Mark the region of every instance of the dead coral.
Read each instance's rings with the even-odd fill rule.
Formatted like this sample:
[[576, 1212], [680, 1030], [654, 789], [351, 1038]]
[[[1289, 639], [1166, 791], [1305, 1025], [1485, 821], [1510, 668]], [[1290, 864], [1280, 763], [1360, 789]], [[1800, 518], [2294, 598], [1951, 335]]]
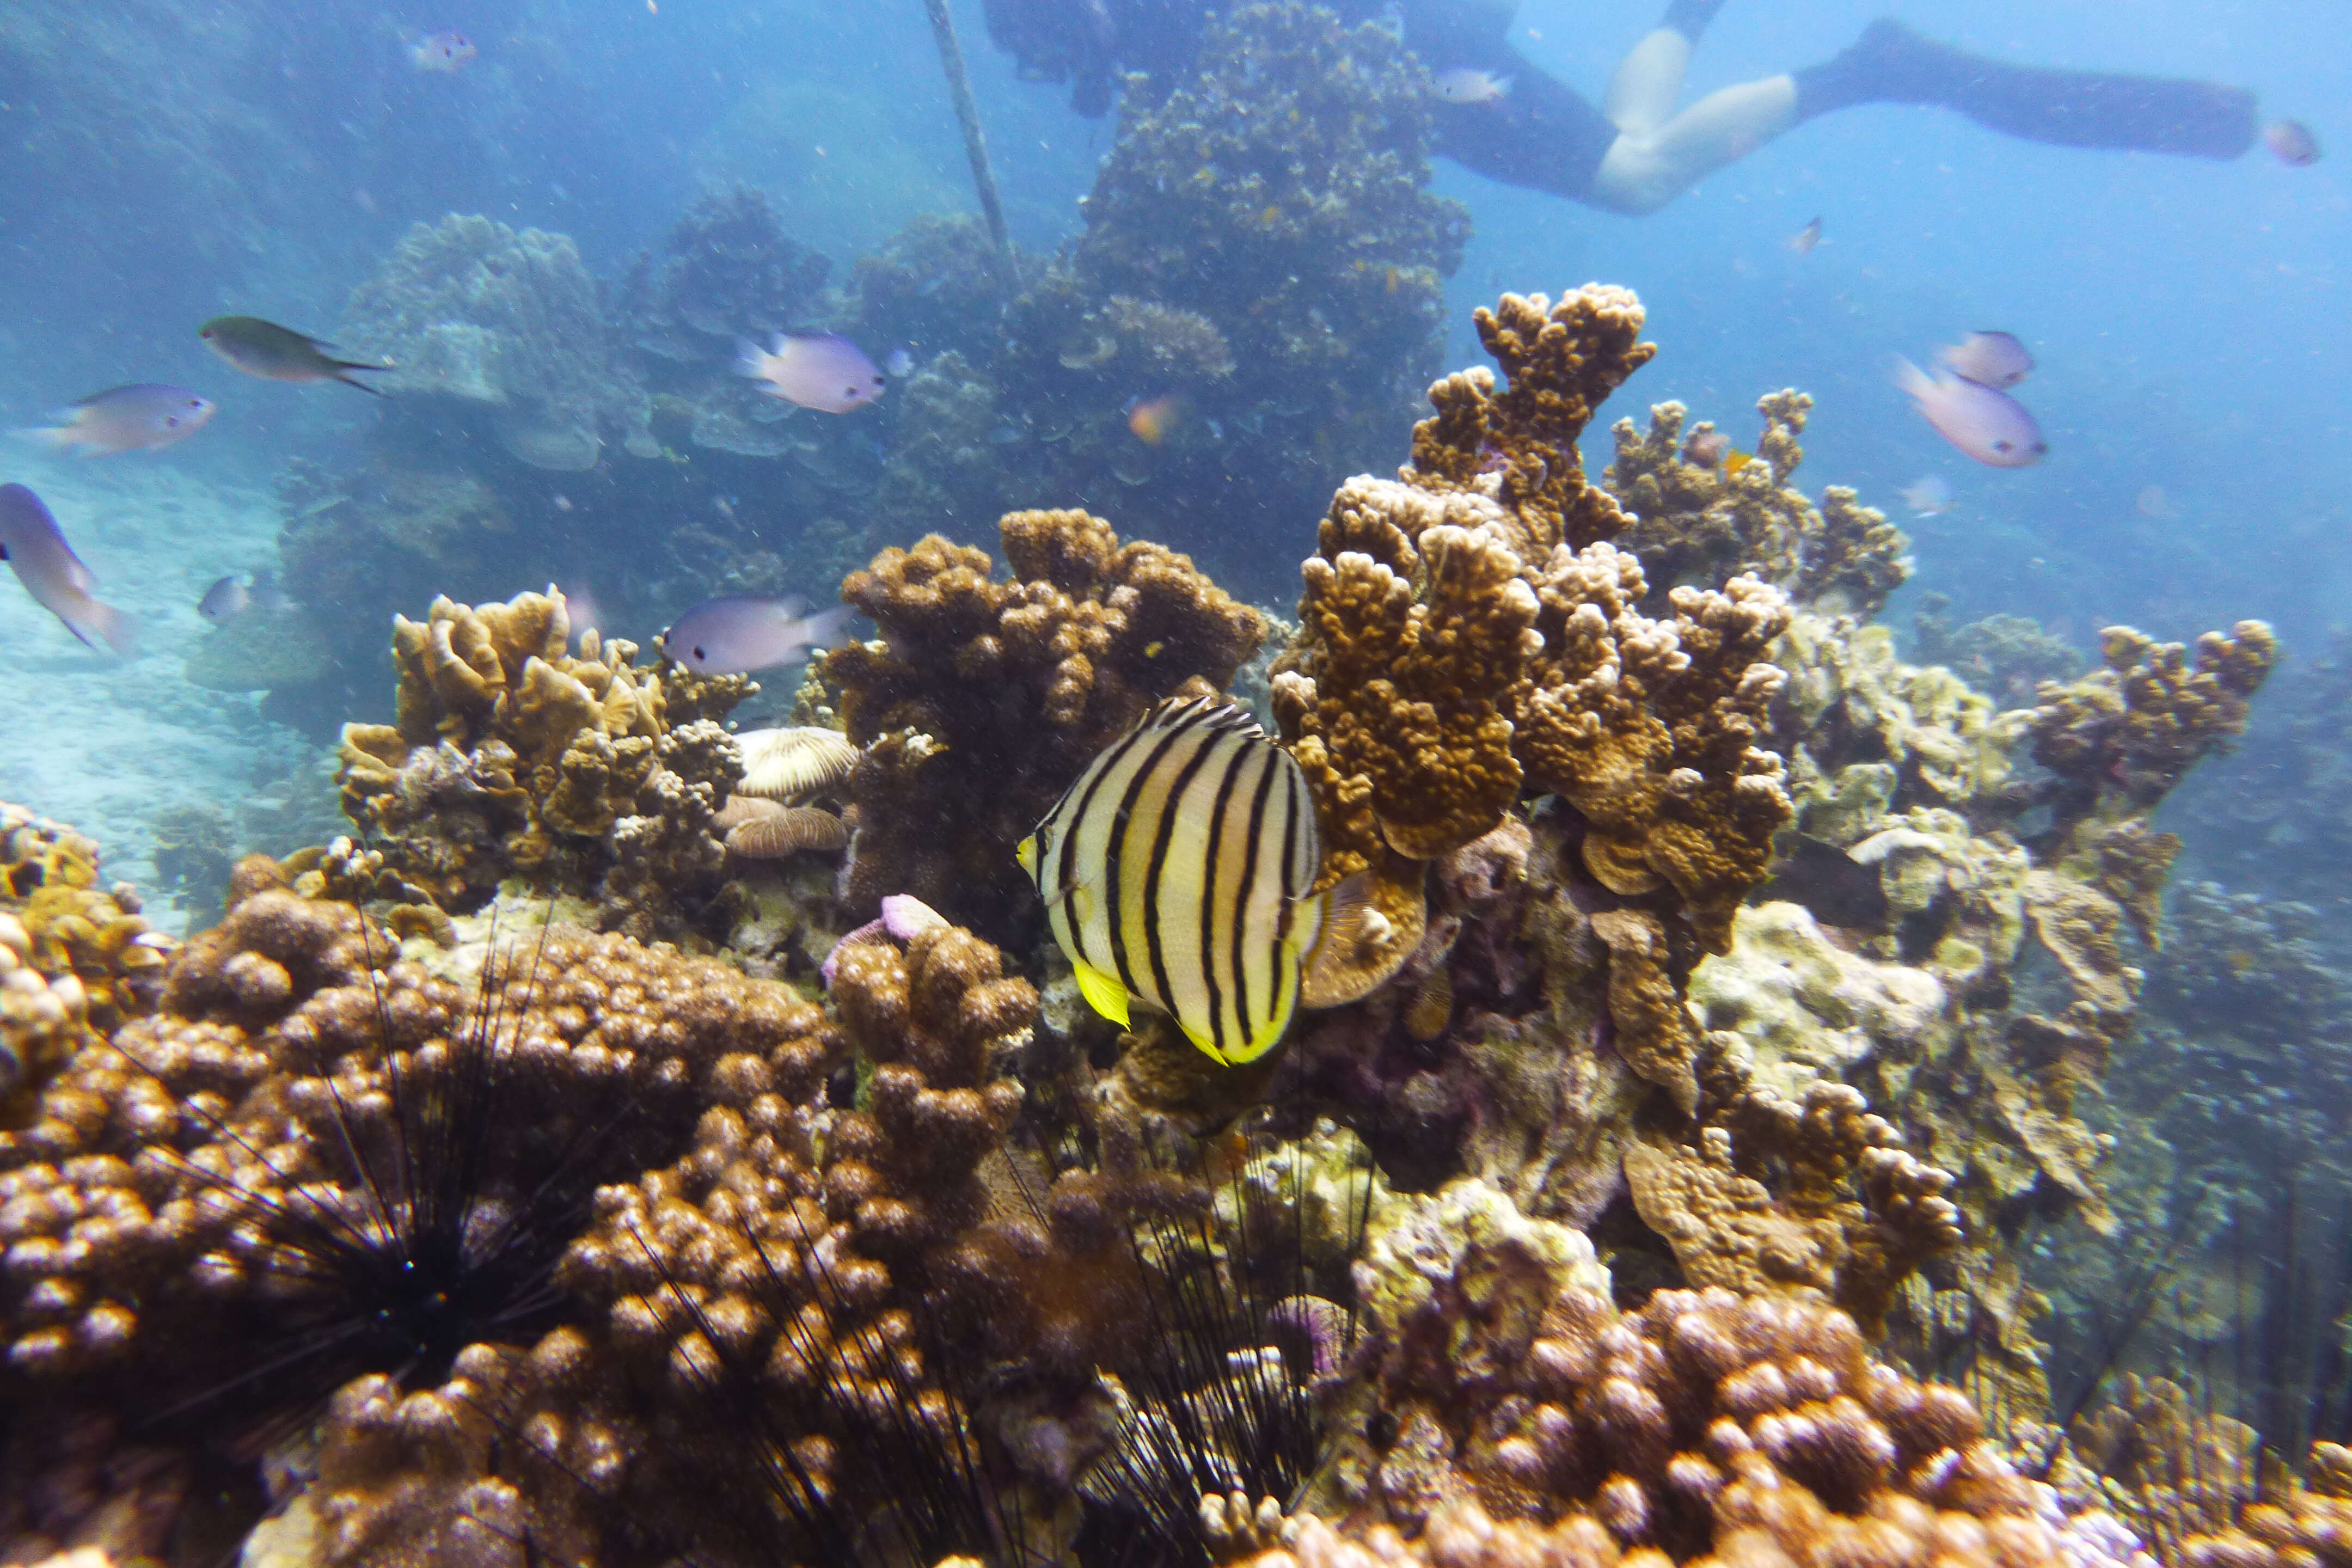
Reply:
[[647, 938], [688, 931], [715, 893], [723, 853], [708, 820], [741, 774], [741, 760], [716, 721], [757, 687], [741, 677], [697, 678], [677, 666], [636, 667], [635, 644], [584, 632], [575, 655], [562, 596], [526, 594], [507, 604], [471, 607], [436, 599], [425, 623], [396, 618], [394, 652], [401, 671], [395, 725], [346, 725], [339, 778], [347, 814], [372, 836], [389, 869], [441, 905], [461, 912], [480, 904], [507, 877], [520, 876], [548, 889], [603, 895], [603, 923]]
[[1005, 931], [1034, 899], [1011, 852], [1096, 752], [1155, 703], [1196, 681], [1220, 690], [1264, 638], [1264, 622], [1176, 554], [1148, 542], [1121, 546], [1108, 524], [1081, 511], [1011, 512], [999, 524], [1011, 580], [992, 581], [988, 553], [931, 536], [909, 551], [887, 550], [844, 584], [842, 595], [883, 629], [884, 640], [837, 649], [825, 663], [851, 739], [864, 752], [846, 785], [859, 822], [847, 885], [852, 902], [869, 909], [885, 894], [909, 893], [982, 929]]

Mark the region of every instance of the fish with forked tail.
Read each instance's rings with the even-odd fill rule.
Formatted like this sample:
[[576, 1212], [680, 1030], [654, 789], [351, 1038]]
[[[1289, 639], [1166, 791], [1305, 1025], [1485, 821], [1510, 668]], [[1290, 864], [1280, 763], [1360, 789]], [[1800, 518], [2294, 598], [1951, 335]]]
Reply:
[[198, 335], [217, 355], [239, 370], [257, 377], [289, 383], [310, 383], [331, 380], [379, 396], [383, 394], [350, 375], [352, 371], [383, 372], [395, 367], [332, 358], [327, 342], [260, 318], [231, 315], [213, 318], [201, 325]]
[[210, 400], [182, 387], [162, 384], [130, 384], [89, 396], [55, 412], [56, 426], [18, 429], [14, 434], [58, 450], [79, 447], [84, 458], [164, 447], [192, 436], [210, 419], [217, 406]]
[[67, 542], [47, 507], [26, 486], [12, 483], [0, 487], [0, 559], [7, 562], [34, 600], [58, 618], [83, 645], [97, 648], [93, 632], [120, 656], [129, 658], [135, 652], [137, 623], [129, 614], [94, 598], [95, 577]]
[[665, 655], [699, 674], [743, 674], [786, 663], [816, 647], [831, 647], [842, 640], [856, 612], [846, 605], [810, 615], [803, 601], [794, 597], [773, 598], [753, 595], [723, 595], [701, 601], [686, 610], [656, 640]]

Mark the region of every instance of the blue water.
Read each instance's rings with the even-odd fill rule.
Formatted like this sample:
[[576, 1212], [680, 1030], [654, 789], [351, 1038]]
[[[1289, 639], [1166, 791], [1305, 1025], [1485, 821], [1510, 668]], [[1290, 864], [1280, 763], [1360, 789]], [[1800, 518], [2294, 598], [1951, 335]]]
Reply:
[[[2326, 4], [2126, 0], [2097, 5], [1916, 0], [1898, 14], [1920, 31], [2014, 61], [2210, 77], [2257, 88], [2266, 117], [2300, 117], [2331, 154], [2313, 168], [2285, 168], [2261, 148], [2234, 163], [2064, 150], [2007, 140], [1937, 110], [1862, 107], [1803, 126], [1644, 219], [1618, 217], [1438, 165], [1435, 188], [1472, 208], [1475, 237], [1450, 289], [1449, 363], [1477, 361], [1468, 312], [1497, 293], [1612, 280], [1640, 291], [1663, 353], [1610, 406], [1609, 419], [1673, 396], [1743, 435], [1757, 395], [1794, 384], [1820, 399], [1801, 484], [1848, 483], [1900, 516], [1896, 489], [1935, 473], [1958, 500], [1945, 516], [1909, 520], [1920, 572], [1888, 616], [1899, 625], [1920, 589], [1948, 595], [1959, 620], [1996, 610], [2034, 615], [2087, 647], [2097, 626], [2121, 620], [2176, 638], [2249, 615], [2277, 622], [2291, 648], [2315, 648], [2342, 614], [2352, 355], [2345, 257], [2352, 248], [2352, 12]], [[109, 484], [209, 484], [241, 531], [218, 569], [255, 563], [248, 501], [289, 455], [332, 463], [355, 452], [379, 409], [356, 395], [239, 379], [202, 351], [193, 327], [216, 310], [248, 310], [320, 330], [411, 223], [463, 211], [572, 235], [598, 276], [614, 279], [707, 186], [746, 181], [769, 194], [789, 234], [846, 268], [918, 214], [973, 209], [962, 151], [919, 0], [823, 6], [710, 0], [551, 0], [380, 7], [337, 1], [8, 0], [0, 14], [0, 411], [7, 425], [119, 380], [181, 380], [224, 400], [214, 427], [166, 453], [109, 458]], [[1071, 113], [1062, 87], [1017, 80], [968, 0], [956, 8], [1014, 237], [1039, 253], [1067, 240], [1114, 125]], [[2018, 332], [2040, 360], [2026, 391], [2053, 449], [2039, 468], [2000, 473], [1961, 458], [1907, 409], [1885, 366], [1986, 326]], [[1878, 6], [1731, 0], [1696, 55], [1686, 95], [1822, 58], [1852, 39]], [[1529, 0], [1514, 23], [1514, 42], [1591, 98], [1653, 18], [1650, 9]], [[38, 704], [97, 667], [3, 583], [12, 686]], [[188, 580], [211, 569], [124, 523], [84, 548], [110, 583], [135, 580], [165, 553]], [[470, 34], [481, 56], [454, 76], [413, 69], [402, 37], [447, 26]], [[1263, 548], [1288, 561], [1310, 547], [1314, 517]], [[133, 593], [190, 605], [203, 583], [175, 578]], [[12, 448], [9, 477], [73, 476]], [[1824, 242], [1798, 257], [1783, 242], [1818, 215]], [[183, 608], [162, 654], [182, 653], [198, 629]], [[0, 795], [29, 780], [23, 761], [0, 761]]]

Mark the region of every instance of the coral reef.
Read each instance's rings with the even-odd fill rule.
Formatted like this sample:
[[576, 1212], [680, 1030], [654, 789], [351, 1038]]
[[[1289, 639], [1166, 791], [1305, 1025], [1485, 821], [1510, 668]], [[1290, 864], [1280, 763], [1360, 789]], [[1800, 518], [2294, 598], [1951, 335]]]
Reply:
[[[1081, 500], [1212, 563], [1223, 580], [1252, 595], [1273, 588], [1256, 557], [1226, 543], [1309, 512], [1340, 476], [1387, 461], [1396, 426], [1435, 367], [1444, 279], [1460, 265], [1466, 215], [1428, 191], [1429, 100], [1393, 36], [1369, 26], [1347, 27], [1321, 8], [1286, 3], [1232, 7], [1205, 28], [1193, 71], [1165, 98], [1128, 94], [1112, 149], [1083, 205], [1087, 226], [1067, 257], [1033, 286], [1014, 310], [1013, 346], [992, 373], [998, 384], [1042, 390], [1024, 396], [1014, 458], [1045, 494]], [[1137, 437], [1121, 405], [1154, 398], [1169, 416]], [[1200, 515], [1202, 495], [1220, 497], [1213, 528]]]
[[[346, 727], [338, 781], [357, 835], [228, 868], [226, 921], [174, 949], [69, 830], [0, 813], [0, 1542], [9, 1551], [169, 1539], [202, 1506], [249, 1550], [329, 1563], [1147, 1563], [2125, 1565], [2148, 1543], [2204, 1565], [2325, 1561], [2351, 1461], [2331, 1453], [2248, 1498], [2249, 1436], [2149, 1384], [2126, 1383], [2053, 1459], [2043, 1311], [2073, 1346], [2163, 1224], [2200, 1270], [2157, 1321], [2170, 1350], [2197, 1343], [2222, 1213], [2269, 1173], [2251, 1146], [2328, 1137], [2352, 1095], [2319, 915], [2195, 886], [2162, 903], [2182, 842], [2153, 815], [2183, 774], [2238, 734], [2277, 647], [2256, 622], [2188, 650], [2111, 627], [2106, 668], [2011, 706], [1978, 686], [2070, 672], [2029, 627], [1921, 628], [1964, 668], [1908, 663], [1871, 616], [1907, 571], [1901, 535], [1849, 491], [1796, 492], [1808, 400], [1772, 394], [1756, 458], [1732, 463], [1665, 404], [1595, 484], [1576, 454], [1601, 403], [1654, 353], [1624, 290], [1505, 298], [1475, 323], [1499, 368], [1442, 379], [1396, 477], [1339, 479], [1259, 398], [1339, 399], [1332, 441], [1370, 430], [1424, 332], [1428, 278], [1384, 258], [1452, 243], [1418, 163], [1426, 105], [1391, 39], [1286, 5], [1242, 7], [1211, 34], [1195, 82], [1133, 98], [1079, 241], [1000, 317], [954, 310], [973, 231], [919, 225], [834, 294], [756, 197], [710, 197], [630, 285], [657, 439], [692, 446], [708, 360], [661, 355], [777, 311], [908, 345], [920, 367], [852, 438], [796, 417], [531, 500], [514, 464], [464, 476], [387, 435], [364, 501], [299, 474], [292, 570], [323, 581], [408, 500], [432, 517], [577, 517], [617, 499], [709, 495], [647, 565], [764, 591], [923, 506], [965, 507], [1017, 472], [1081, 500], [1106, 464], [1135, 457], [1131, 514], [1156, 531], [1160, 483], [1244, 482], [1279, 442], [1287, 471], [1252, 505], [1332, 483], [1286, 648], [1265, 665], [1266, 620], [1183, 556], [1078, 510], [1004, 512], [997, 556], [940, 532], [874, 554], [840, 589], [879, 635], [833, 652], [753, 730], [723, 727], [751, 682], [702, 679], [574, 622], [558, 591], [398, 618], [392, 721]], [[1328, 887], [1360, 873], [1369, 908], [1312, 967], [1313, 1012], [1264, 1060], [1223, 1070], [1148, 1016], [1122, 1033], [1084, 1006], [1010, 850], [1108, 742], [1163, 698], [1232, 689], [1245, 668], [1319, 801]], [[1265, 107], [1295, 109], [1328, 169], [1261, 166]], [[752, 497], [830, 499], [799, 539], [766, 549]], [[215, 824], [187, 824], [184, 883], [224, 874]], [[2291, 1108], [2267, 1078], [2284, 1061], [2308, 1077]], [[1395, 292], [1391, 336], [1349, 336]]]
[[1823, 613], [1871, 618], [1910, 574], [1909, 541], [1877, 510], [1860, 506], [1852, 489], [1829, 486], [1818, 508], [1787, 484], [1803, 458], [1797, 439], [1805, 429], [1813, 402], [1807, 395], [1786, 389], [1761, 398], [1756, 406], [1765, 421], [1752, 459], [1743, 453], [1704, 460], [1716, 427], [1703, 421], [1683, 436], [1687, 409], [1678, 402], [1654, 405], [1646, 432], [1626, 418], [1612, 428], [1617, 451], [1602, 482], [1638, 520], [1617, 542], [1641, 557], [1654, 601], [1684, 584], [1713, 586], [1739, 573], [1753, 574]]
[[1639, 1310], [1620, 1314], [1610, 1303], [1607, 1278], [1580, 1234], [1517, 1217], [1499, 1194], [1467, 1181], [1376, 1215], [1359, 1277], [1366, 1320], [1355, 1398], [1378, 1414], [1376, 1438], [1341, 1444], [1309, 1500], [1347, 1537], [1412, 1541], [1434, 1562], [1490, 1562], [1473, 1542], [1518, 1521], [1532, 1550], [1552, 1531], [1566, 1560], [1610, 1563], [1621, 1552], [1654, 1547], [1675, 1561], [1843, 1560], [1846, 1554], [2012, 1563], [2063, 1561], [2037, 1493], [1981, 1436], [1977, 1413], [1952, 1389], [1917, 1384], [1874, 1362], [1853, 1320], [1831, 1308], [1740, 1297], [1725, 1289], [1656, 1292]]
[[843, 597], [883, 630], [882, 640], [835, 650], [824, 664], [851, 739], [863, 752], [845, 785], [858, 819], [846, 887], [853, 907], [870, 910], [884, 894], [909, 893], [985, 932], [1008, 935], [1035, 899], [1011, 852], [1096, 752], [1158, 701], [1198, 680], [1221, 690], [1264, 637], [1263, 621], [1195, 570], [1189, 559], [1147, 542], [1121, 545], [1107, 522], [1078, 510], [1008, 513], [999, 526], [1011, 579], [995, 582], [987, 552], [930, 535], [909, 551], [888, 549], [843, 584]]
[[354, 289], [346, 309], [342, 342], [357, 354], [380, 356], [395, 365], [383, 387], [407, 399], [430, 399], [486, 414], [498, 442], [511, 457], [537, 468], [577, 471], [595, 466], [604, 437], [632, 432], [643, 424], [642, 395], [611, 360], [598, 290], [570, 238], [535, 229], [516, 231], [490, 218], [451, 214], [436, 225], [415, 224], [373, 277]]
[[645, 937], [682, 933], [708, 916], [724, 852], [711, 819], [743, 771], [739, 750], [717, 721], [757, 686], [740, 677], [697, 678], [677, 666], [635, 667], [635, 645], [583, 632], [576, 657], [561, 593], [474, 608], [437, 599], [424, 623], [396, 619], [393, 651], [400, 670], [396, 724], [346, 726], [339, 780], [347, 811], [415, 897], [457, 911], [474, 908], [514, 875], [544, 889], [597, 897], [604, 924]]

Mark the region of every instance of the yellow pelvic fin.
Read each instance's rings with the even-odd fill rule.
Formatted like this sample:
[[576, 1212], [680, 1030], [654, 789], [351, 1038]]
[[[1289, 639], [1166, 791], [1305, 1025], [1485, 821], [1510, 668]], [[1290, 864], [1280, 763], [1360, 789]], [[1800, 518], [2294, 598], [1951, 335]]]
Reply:
[[1183, 1025], [1181, 1018], [1178, 1023], [1185, 1037], [1203, 1053], [1221, 1065], [1227, 1066], [1234, 1065], [1236, 1061], [1248, 1058], [1230, 1056], [1221, 1051], [1210, 1041], [1189, 1026]]
[[1036, 836], [1033, 833], [1019, 842], [1015, 851], [1017, 862], [1024, 871], [1034, 879], [1036, 873]]
[[1074, 961], [1074, 970], [1083, 997], [1096, 1012], [1124, 1028], [1130, 1027], [1129, 992], [1118, 979], [1085, 963]]

